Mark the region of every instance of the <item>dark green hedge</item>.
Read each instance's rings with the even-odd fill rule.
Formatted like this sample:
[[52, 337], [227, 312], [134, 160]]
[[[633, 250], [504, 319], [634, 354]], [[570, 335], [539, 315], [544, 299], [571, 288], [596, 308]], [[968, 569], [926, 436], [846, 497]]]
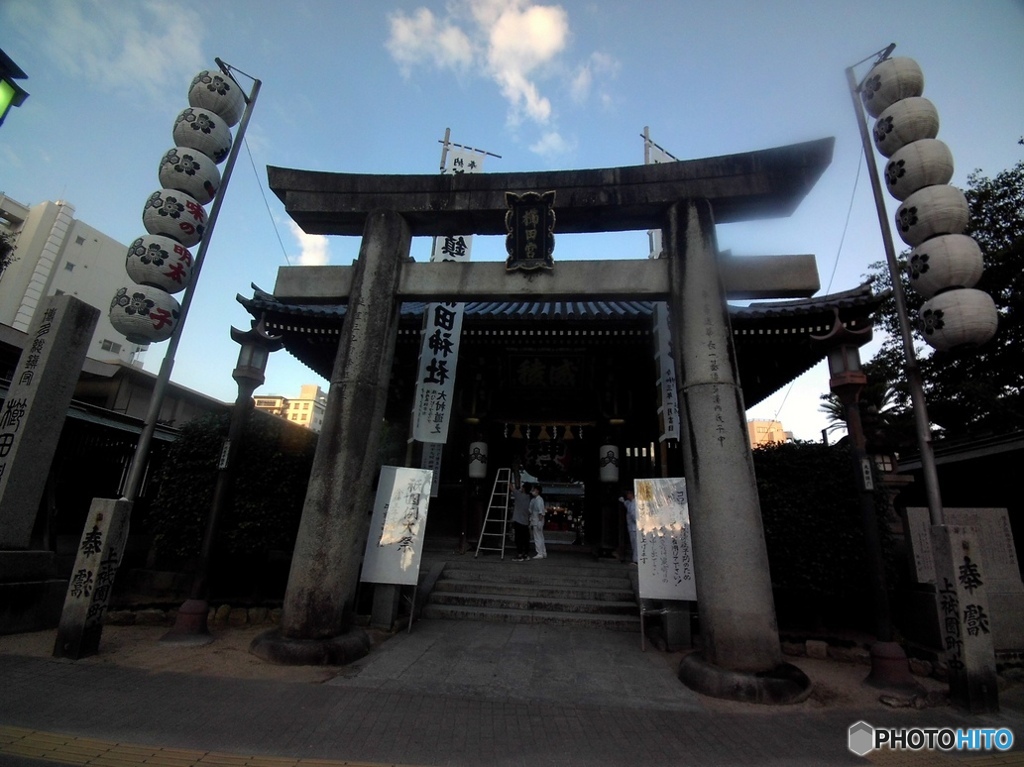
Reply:
[[[828, 446], [810, 442], [793, 442], [758, 448], [753, 454], [772, 581], [775, 587], [801, 593], [839, 597], [865, 594], [868, 590], [864, 537], [860, 498], [850, 451], [845, 445]], [[883, 513], [882, 498], [876, 496], [877, 516]], [[883, 539], [883, 551], [891, 550], [891, 542]]]
[[[292, 551], [303, 504], [317, 438], [315, 433], [276, 417], [255, 411], [250, 414], [239, 450], [233, 492], [222, 517], [217, 543], [217, 549], [233, 555], [252, 555], [274, 550]], [[154, 535], [154, 548], [159, 559], [168, 562], [189, 558], [198, 554], [210, 507], [222, 444], [227, 435], [229, 415], [199, 418], [185, 425], [163, 463], [158, 493], [144, 522], [146, 531]]]

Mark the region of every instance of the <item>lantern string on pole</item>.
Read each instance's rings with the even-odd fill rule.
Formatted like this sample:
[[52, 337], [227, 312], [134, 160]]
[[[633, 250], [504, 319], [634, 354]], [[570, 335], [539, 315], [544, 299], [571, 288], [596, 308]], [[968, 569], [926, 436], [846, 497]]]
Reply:
[[[254, 83], [247, 97], [241, 88], [246, 104], [236, 135], [225, 163], [220, 186], [213, 201], [205, 232], [196, 254], [192, 270], [191, 283], [182, 300], [178, 320], [171, 335], [154, 387], [149, 409], [134, 453], [122, 496], [126, 500], [134, 502], [139, 492], [153, 437], [173, 367], [176, 352], [210, 241], [247, 126], [261, 86], [261, 81], [251, 77]], [[232, 68], [215, 58], [219, 67], [231, 78], [227, 70]]]
[[[930, 517], [932, 525], [941, 525], [943, 520], [942, 504], [932, 446], [930, 428], [920, 369], [914, 348], [912, 332], [901, 281], [900, 272], [887, 215], [878, 171], [875, 163], [864, 111], [860, 98], [861, 84], [857, 81], [854, 71], [856, 64], [847, 68], [846, 72], [874, 197], [875, 205], [888, 267], [904, 353], [904, 369], [910, 391]], [[877, 55], [876, 64], [887, 59], [896, 46], [894, 42], [880, 51], [865, 58], [859, 64]]]

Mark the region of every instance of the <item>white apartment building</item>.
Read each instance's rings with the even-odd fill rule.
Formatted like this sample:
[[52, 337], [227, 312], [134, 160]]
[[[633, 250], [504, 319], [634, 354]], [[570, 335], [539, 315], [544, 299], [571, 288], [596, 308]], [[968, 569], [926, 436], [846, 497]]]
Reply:
[[141, 367], [143, 354], [149, 346], [129, 343], [110, 323], [107, 312], [116, 287], [126, 282], [125, 262], [127, 246], [74, 218], [75, 208], [65, 201], [48, 201], [29, 207], [0, 193], [0, 231], [11, 236], [15, 248], [12, 259], [0, 275], [0, 323], [26, 333], [36, 310], [48, 296], [63, 294], [72, 295], [100, 309], [100, 315], [88, 353], [89, 358], [102, 362], [126, 364]]
[[299, 397], [295, 398], [289, 398], [278, 395], [263, 395], [255, 397], [255, 408], [290, 421], [320, 434], [322, 427], [327, 397], [318, 385], [313, 384], [301, 385]]

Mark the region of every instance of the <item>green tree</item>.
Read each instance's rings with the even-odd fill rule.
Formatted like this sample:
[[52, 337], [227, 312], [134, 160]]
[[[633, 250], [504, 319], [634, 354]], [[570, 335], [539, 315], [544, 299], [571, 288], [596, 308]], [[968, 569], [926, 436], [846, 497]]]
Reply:
[[[983, 347], [945, 352], [932, 351], [915, 331], [915, 342], [931, 421], [949, 437], [1010, 432], [1024, 428], [1024, 365], [1020, 365], [1020, 351], [1024, 343], [1024, 162], [1020, 162], [990, 179], [979, 171], [970, 174], [965, 192], [970, 208], [970, 224], [965, 232], [978, 242], [984, 255], [985, 270], [977, 287], [992, 296], [1000, 316], [997, 335]], [[889, 420], [900, 425], [903, 433], [912, 435], [912, 415], [909, 392], [904, 372], [904, 357], [894, 300], [890, 297], [879, 309], [878, 322], [887, 337], [868, 367], [873, 375], [891, 385], [896, 402]], [[900, 275], [912, 323], [918, 315], [923, 298], [911, 288], [904, 268]], [[868, 268], [880, 291], [892, 287], [886, 262], [875, 262]], [[899, 257], [901, 267], [905, 266], [906, 252]]]
[[14, 253], [14, 248], [13, 239], [8, 233], [0, 232], [0, 277], [1, 279], [8, 266], [18, 260]]

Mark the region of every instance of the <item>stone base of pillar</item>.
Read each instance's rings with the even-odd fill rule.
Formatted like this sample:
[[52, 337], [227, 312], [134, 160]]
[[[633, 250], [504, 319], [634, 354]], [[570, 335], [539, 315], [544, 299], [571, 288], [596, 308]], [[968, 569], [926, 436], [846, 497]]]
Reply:
[[691, 615], [688, 603], [682, 603], [682, 607], [678, 609], [667, 609], [662, 616], [662, 627], [664, 632], [667, 651], [674, 652], [692, 647], [691, 622]]
[[250, 652], [266, 661], [283, 665], [345, 665], [361, 658], [368, 654], [371, 644], [369, 637], [361, 628], [354, 627], [347, 633], [326, 639], [296, 639], [283, 636], [278, 628], [256, 637], [250, 645]]
[[215, 638], [210, 634], [208, 626], [209, 606], [207, 600], [197, 599], [188, 599], [182, 604], [177, 613], [174, 626], [159, 641], [189, 646], [200, 646], [212, 643]]
[[914, 694], [925, 692], [923, 686], [918, 683], [912, 675], [906, 653], [898, 643], [877, 641], [870, 647], [871, 671], [865, 680], [866, 684], [879, 689]]
[[685, 656], [680, 663], [678, 677], [688, 687], [700, 693], [714, 697], [744, 702], [777, 705], [799, 703], [807, 698], [812, 688], [811, 680], [798, 667], [784, 662], [771, 670], [760, 672], [746, 672], [724, 669], [707, 662], [700, 651]]
[[384, 584], [378, 583], [373, 586], [373, 600], [370, 625], [374, 628], [378, 628], [387, 631], [391, 631], [398, 617], [400, 602], [400, 586], [393, 584]]

